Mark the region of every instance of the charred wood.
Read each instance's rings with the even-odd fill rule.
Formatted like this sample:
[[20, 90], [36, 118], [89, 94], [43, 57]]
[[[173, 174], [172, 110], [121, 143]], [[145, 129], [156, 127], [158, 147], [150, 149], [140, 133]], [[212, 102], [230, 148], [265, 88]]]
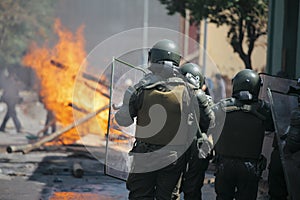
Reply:
[[90, 74], [84, 72], [83, 74], [82, 72], [82, 77], [86, 79], [97, 83], [107, 88], [108, 88], [110, 87], [108, 83], [105, 81], [101, 80], [101, 79]]
[[86, 110], [87, 109], [81, 108], [78, 106], [72, 103], [69, 103], [68, 106], [70, 106], [76, 110], [86, 114], [90, 113]]
[[110, 98], [109, 94], [106, 93], [100, 90], [99, 89], [92, 86], [85, 82], [85, 85], [89, 88], [96, 91], [97, 92], [98, 92], [104, 96], [108, 98]]
[[59, 62], [54, 60], [50, 60], [50, 63], [54, 66], [58, 68], [63, 69], [67, 68], [67, 66]]
[[22, 152], [25, 154], [35, 149], [40, 147], [44, 144], [51, 141], [64, 133], [81, 124], [89, 120], [94, 117], [101, 112], [102, 112], [109, 108], [109, 106], [107, 105], [93, 112], [88, 114], [82, 118], [77, 121], [72, 123], [64, 128], [44, 137], [40, 140], [34, 143], [30, 144], [23, 145], [9, 146], [6, 149], [8, 153], [17, 152]]
[[73, 164], [73, 168], [72, 173], [73, 171], [73, 176], [77, 178], [82, 178], [82, 177], [84, 173], [84, 171], [81, 165], [79, 164], [81, 163], [76, 163], [78, 162], [74, 163]]

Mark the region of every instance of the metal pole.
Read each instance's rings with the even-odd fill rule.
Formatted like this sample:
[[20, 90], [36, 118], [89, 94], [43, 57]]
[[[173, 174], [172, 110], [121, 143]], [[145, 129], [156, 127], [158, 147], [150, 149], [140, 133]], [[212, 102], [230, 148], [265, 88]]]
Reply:
[[149, 2], [148, 0], [144, 0], [144, 8], [143, 25], [143, 58], [142, 62], [144, 66], [145, 65], [147, 64], [148, 51], [147, 49], [148, 39], [148, 12]]
[[204, 34], [203, 49], [203, 65], [202, 72], [205, 77], [206, 71], [206, 57], [207, 41], [207, 19], [204, 19]]
[[109, 138], [111, 118], [112, 101], [112, 98], [114, 84], [115, 62], [115, 57], [113, 57], [112, 62], [111, 68], [110, 85], [110, 93], [109, 106], [108, 123], [107, 128], [107, 132], [105, 152], [105, 159], [104, 174], [107, 174], [107, 168], [108, 152]]
[[184, 38], [184, 54], [183, 54], [185, 58], [188, 54], [189, 40], [189, 35], [190, 19], [190, 10], [186, 9], [185, 25], [184, 30], [185, 37]]

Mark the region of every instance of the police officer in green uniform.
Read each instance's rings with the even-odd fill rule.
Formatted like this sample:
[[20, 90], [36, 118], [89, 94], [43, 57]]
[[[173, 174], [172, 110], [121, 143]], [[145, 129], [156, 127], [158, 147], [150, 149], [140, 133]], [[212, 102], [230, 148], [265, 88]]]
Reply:
[[[187, 136], [189, 129], [181, 127], [182, 122], [187, 125], [192, 122], [193, 116], [188, 111], [189, 93], [186, 83], [182, 78], [178, 68], [181, 58], [178, 47], [173, 41], [164, 39], [157, 42], [150, 50], [148, 59], [150, 64], [148, 69], [152, 72], [146, 75], [140, 82], [133, 87], [129, 87], [125, 93], [122, 106], [115, 115], [115, 119], [120, 126], [128, 126], [133, 123], [136, 117], [135, 143], [130, 153], [133, 157], [133, 161], [132, 168], [127, 180], [126, 185], [129, 192], [129, 199], [164, 199], [168, 200], [172, 199], [173, 191], [185, 167], [185, 163], [184, 152], [188, 145], [188, 140]], [[158, 125], [150, 127], [153, 122], [158, 120]], [[163, 124], [162, 127], [158, 128], [160, 120]], [[166, 118], [162, 117], [166, 114]]]
[[188, 200], [193, 199], [202, 200], [202, 194], [201, 190], [205, 176], [205, 172], [207, 169], [209, 164], [211, 149], [212, 147], [206, 135], [208, 129], [214, 122], [214, 114], [211, 108], [213, 106], [213, 102], [211, 97], [205, 94], [205, 93], [202, 89], [205, 81], [205, 77], [202, 74], [199, 66], [193, 63], [186, 63], [179, 68], [181, 72], [186, 78], [189, 83], [195, 86], [194, 93], [197, 98], [199, 107], [200, 114], [199, 129], [197, 132], [195, 139], [187, 152], [187, 166], [186, 170], [183, 175], [182, 190], [184, 194], [184, 199]]
[[259, 93], [262, 82], [258, 74], [252, 70], [246, 69], [237, 73], [232, 81], [233, 87], [233, 92], [231, 98], [221, 100], [219, 105], [226, 113], [225, 123], [218, 141], [215, 146], [217, 165], [216, 171], [215, 188], [218, 200], [255, 200], [257, 196], [258, 184], [261, 174], [264, 169], [266, 164], [265, 159], [261, 159], [261, 153], [265, 131], [274, 131], [274, 127], [271, 112], [267, 103], [257, 98]]

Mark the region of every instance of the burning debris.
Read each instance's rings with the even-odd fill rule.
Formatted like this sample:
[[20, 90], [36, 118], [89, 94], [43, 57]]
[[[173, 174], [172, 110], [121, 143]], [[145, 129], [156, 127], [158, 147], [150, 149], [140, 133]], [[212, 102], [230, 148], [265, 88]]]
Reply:
[[17, 146], [8, 146], [7, 148], [7, 152], [9, 153], [16, 152], [20, 151], [24, 153], [27, 153], [41, 146], [46, 143], [51, 141], [65, 133], [77, 126], [78, 126], [88, 121], [92, 118], [96, 116], [98, 114], [108, 109], [108, 105], [106, 106], [104, 106], [96, 111], [88, 114], [84, 117], [77, 121], [75, 121], [62, 129], [57, 131], [56, 132], [46, 136], [40, 140], [34, 143], [25, 145]]
[[66, 66], [59, 62], [52, 60], [51, 59], [50, 63], [55, 66], [61, 69], [65, 69], [66, 67]]
[[33, 68], [41, 84], [39, 94], [42, 98], [46, 109], [53, 112], [57, 123], [64, 127], [69, 127], [69, 124], [73, 124], [76, 119], [82, 119], [87, 113], [91, 113], [99, 108], [103, 110], [96, 118], [88, 120], [88, 122], [83, 125], [67, 130], [63, 128], [64, 132], [58, 131], [53, 134], [60, 141], [64, 144], [71, 144], [77, 141], [82, 136], [89, 133], [99, 134], [104, 136], [107, 130], [108, 108], [109, 93], [108, 91], [109, 87], [103, 80], [86, 73], [80, 74], [81, 69], [86, 67], [84, 61], [87, 55], [84, 49], [85, 43], [83, 35], [83, 27], [80, 27], [76, 33], [74, 34], [62, 26], [59, 20], [56, 20], [54, 27], [55, 32], [59, 38], [58, 42], [52, 49], [45, 45], [40, 48], [34, 43], [28, 53], [23, 57], [23, 65]]

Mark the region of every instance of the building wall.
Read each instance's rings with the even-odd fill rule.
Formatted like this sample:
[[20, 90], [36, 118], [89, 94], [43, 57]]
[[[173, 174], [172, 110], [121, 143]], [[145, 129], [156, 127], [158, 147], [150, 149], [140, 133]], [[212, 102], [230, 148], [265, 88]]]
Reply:
[[[205, 75], [208, 77], [212, 76], [216, 73], [220, 73], [224, 76], [227, 76], [230, 80], [239, 70], [245, 69], [245, 65], [237, 53], [234, 53], [233, 49], [229, 43], [227, 37], [227, 33], [230, 27], [224, 26], [217, 27], [215, 24], [211, 24], [207, 23], [206, 44], [206, 64]], [[262, 36], [256, 41], [254, 49], [252, 55], [252, 63], [253, 69], [259, 72], [264, 72], [266, 66], [267, 44], [267, 36]], [[203, 51], [204, 47], [204, 22], [202, 22], [200, 28], [190, 25], [188, 36], [197, 41], [200, 37], [200, 51]], [[189, 45], [189, 53], [193, 59], [189, 60], [190, 61], [197, 62], [202, 68], [203, 60], [203, 52], [200, 52], [200, 58], [193, 56], [196, 49], [195, 47]], [[184, 33], [185, 20], [182, 20], [181, 23], [183, 28], [181, 28], [182, 32]], [[245, 44], [245, 50], [247, 47]]]
[[267, 68], [267, 72], [271, 74], [275, 74], [279, 71], [281, 70], [282, 60], [283, 33], [284, 11], [284, 1], [269, 1], [269, 14], [268, 35], [268, 53]]
[[269, 9], [270, 15], [269, 17], [268, 46], [267, 72], [271, 74], [275, 74], [280, 71], [285, 71], [290, 78], [296, 78], [300, 77], [300, 32], [299, 5], [299, 0], [289, 0], [281, 1], [271, 0]]
[[[238, 54], [233, 52], [233, 48], [230, 45], [227, 39], [227, 35], [228, 27], [224, 26], [218, 27], [214, 24], [208, 24], [207, 31], [207, 53], [212, 60], [214, 61], [221, 73], [221, 74], [226, 75], [231, 79], [240, 69], [245, 69], [245, 65], [238, 55]], [[252, 56], [252, 64], [253, 68], [259, 72], [261, 72], [265, 70], [266, 63], [267, 47], [266, 45], [267, 37], [263, 36], [256, 41], [254, 50]], [[203, 45], [203, 41], [202, 42]]]

